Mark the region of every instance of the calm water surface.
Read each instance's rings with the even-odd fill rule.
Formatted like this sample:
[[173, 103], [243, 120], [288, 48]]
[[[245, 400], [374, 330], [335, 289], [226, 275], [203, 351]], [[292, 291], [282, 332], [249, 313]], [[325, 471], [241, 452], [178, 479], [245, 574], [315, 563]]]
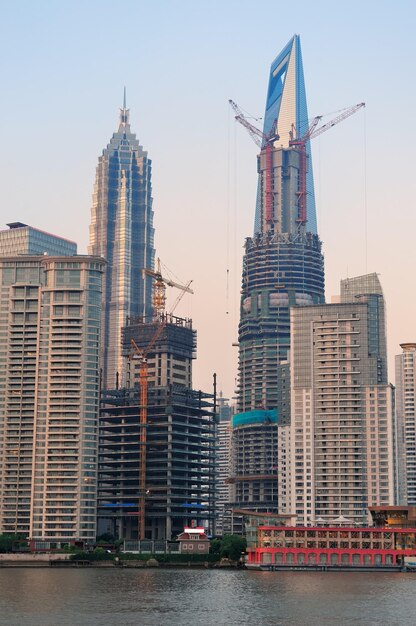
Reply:
[[344, 625], [416, 625], [416, 574], [378, 573], [252, 572], [197, 570], [77, 570], [21, 569], [0, 569], [0, 624], [10, 626], [49, 626], [190, 625], [283, 625], [287, 626], [308, 625], [337, 626]]

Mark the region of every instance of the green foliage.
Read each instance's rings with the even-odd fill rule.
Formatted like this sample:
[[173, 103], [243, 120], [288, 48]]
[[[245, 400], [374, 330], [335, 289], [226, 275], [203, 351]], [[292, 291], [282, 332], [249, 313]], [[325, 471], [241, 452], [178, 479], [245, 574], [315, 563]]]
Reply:
[[216, 539], [211, 540], [210, 549], [210, 554], [212, 555], [216, 555], [220, 556], [222, 545], [222, 540], [218, 538], [214, 538]]
[[246, 549], [246, 539], [239, 535], [225, 535], [221, 538], [212, 539], [210, 547], [210, 555], [215, 556], [218, 560], [221, 558], [227, 558], [233, 561], [239, 561], [241, 555]]
[[119, 553], [118, 556], [121, 562], [122, 561], [135, 560], [139, 560], [143, 561], [148, 560], [151, 556], [153, 557], [154, 555], [145, 554], [127, 553]]
[[79, 548], [77, 546], [70, 544], [65, 544], [61, 549], [60, 551], [66, 553], [70, 553], [79, 552]]
[[114, 560], [115, 555], [108, 552], [102, 548], [98, 547], [92, 552], [86, 552], [80, 551], [71, 555], [70, 560], [79, 561], [110, 561]]
[[237, 561], [240, 559], [242, 553], [246, 550], [247, 544], [245, 537], [238, 535], [224, 535], [222, 539], [222, 543], [220, 553], [221, 558], [229, 558], [230, 560]]
[[193, 563], [214, 562], [219, 559], [215, 555], [207, 554], [187, 554], [175, 553], [173, 554], [159, 554], [152, 556], [155, 558], [161, 563]]
[[123, 553], [118, 554], [120, 561], [135, 560], [146, 561], [152, 558], [156, 559], [159, 563], [173, 563], [171, 564], [180, 563], [202, 563], [207, 562], [211, 563], [216, 562], [220, 559], [217, 555], [207, 554], [190, 554], [192, 555], [178, 553], [166, 554], [145, 554]]
[[28, 546], [25, 535], [21, 534], [0, 534], [0, 553], [5, 553], [22, 550], [25, 550]]

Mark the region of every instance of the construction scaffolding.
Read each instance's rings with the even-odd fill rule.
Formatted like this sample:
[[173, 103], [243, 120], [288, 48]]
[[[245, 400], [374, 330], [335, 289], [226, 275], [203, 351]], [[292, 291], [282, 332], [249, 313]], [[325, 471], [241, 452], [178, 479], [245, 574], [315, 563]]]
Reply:
[[131, 540], [138, 539], [139, 503], [145, 497], [145, 538], [152, 540], [169, 540], [184, 530], [184, 526], [202, 525], [212, 534], [215, 521], [215, 434], [217, 417], [214, 411], [214, 396], [177, 385], [170, 385], [162, 387], [149, 386], [147, 401], [146, 472], [145, 493], [140, 492], [139, 472], [141, 449], [140, 422], [139, 418], [141, 405], [140, 388], [137, 384], [134, 388], [104, 391], [101, 399], [98, 496], [98, 522], [99, 532], [109, 532], [120, 538]]
[[324, 266], [319, 237], [310, 233], [293, 235], [284, 232], [283, 234], [262, 234], [246, 240], [243, 268], [241, 299], [241, 312], [239, 328], [239, 359], [238, 410], [242, 412], [257, 409], [275, 409], [278, 405], [278, 364], [286, 360], [290, 346], [290, 307], [294, 306], [320, 303], [324, 301]]
[[228, 482], [232, 485], [233, 501], [229, 507], [242, 507], [263, 512], [276, 512], [278, 505], [278, 477], [277, 454], [278, 419], [276, 410], [256, 410], [250, 412], [235, 414], [232, 419], [232, 447], [233, 451], [232, 466], [232, 473]]
[[140, 349], [146, 349], [151, 342], [157, 324], [164, 324], [163, 329], [155, 344], [152, 348], [152, 354], [157, 353], [171, 352], [189, 359], [195, 359], [197, 343], [196, 336], [196, 331], [192, 327], [192, 320], [175, 316], [171, 314], [162, 313], [155, 322], [154, 318], [147, 320], [141, 317], [128, 318], [126, 326], [122, 328], [122, 349], [124, 357], [128, 355], [131, 347], [131, 340], [133, 339]]

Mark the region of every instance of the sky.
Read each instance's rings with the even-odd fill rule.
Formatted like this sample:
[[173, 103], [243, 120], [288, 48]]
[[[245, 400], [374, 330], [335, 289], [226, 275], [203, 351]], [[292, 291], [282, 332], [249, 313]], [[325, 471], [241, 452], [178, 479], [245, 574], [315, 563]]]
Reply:
[[[416, 162], [415, 112], [416, 4], [412, 1], [363, 0], [338, 3], [323, 1], [239, 0], [83, 0], [0, 0], [0, 200], [0, 228], [15, 220], [77, 241], [80, 254], [87, 251], [92, 192], [98, 157], [116, 129], [125, 85], [132, 129], [152, 159], [155, 236], [156, 252], [172, 275], [184, 283], [192, 279], [195, 295], [186, 295], [174, 313], [192, 318], [198, 333], [198, 358], [194, 367], [194, 386], [210, 392], [215, 371], [219, 390], [232, 399], [237, 375], [237, 338], [242, 257], [245, 238], [252, 235], [255, 208], [257, 148], [243, 128], [235, 123], [228, 102], [230, 97], [255, 118], [263, 115], [270, 64], [294, 33], [300, 33], [309, 112], [309, 116], [324, 115], [325, 122], [344, 108], [365, 100], [367, 107], [316, 139], [312, 145], [318, 224], [325, 257], [327, 300], [339, 292], [339, 279], [375, 271], [380, 274], [387, 305], [389, 364], [389, 378], [394, 383], [394, 355], [400, 352], [399, 343], [416, 341], [415, 234]], [[178, 294], [169, 293], [171, 305]]]

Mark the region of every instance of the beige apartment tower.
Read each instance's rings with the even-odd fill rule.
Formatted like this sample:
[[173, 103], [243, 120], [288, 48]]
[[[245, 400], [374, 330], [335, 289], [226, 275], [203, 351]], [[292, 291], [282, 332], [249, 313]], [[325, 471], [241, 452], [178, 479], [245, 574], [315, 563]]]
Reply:
[[386, 341], [384, 300], [380, 283], [376, 274], [341, 281], [341, 303], [335, 304], [291, 308], [291, 415], [290, 438], [291, 444], [289, 509], [297, 515], [298, 523], [308, 525], [333, 521], [341, 515], [356, 524], [365, 524], [368, 520], [367, 506], [394, 504], [393, 411], [393, 389], [387, 382]]
[[102, 276], [105, 263], [102, 258], [87, 256], [24, 256], [0, 257], [0, 280], [1, 296], [0, 321], [0, 533], [23, 533], [33, 539], [58, 542], [95, 540], [96, 526], [96, 493], [99, 391], [99, 355]]
[[396, 379], [396, 441], [398, 474], [397, 479], [398, 503], [412, 506], [416, 506], [416, 421], [415, 410], [416, 388], [416, 343], [401, 343], [402, 354], [396, 355], [395, 359]]

